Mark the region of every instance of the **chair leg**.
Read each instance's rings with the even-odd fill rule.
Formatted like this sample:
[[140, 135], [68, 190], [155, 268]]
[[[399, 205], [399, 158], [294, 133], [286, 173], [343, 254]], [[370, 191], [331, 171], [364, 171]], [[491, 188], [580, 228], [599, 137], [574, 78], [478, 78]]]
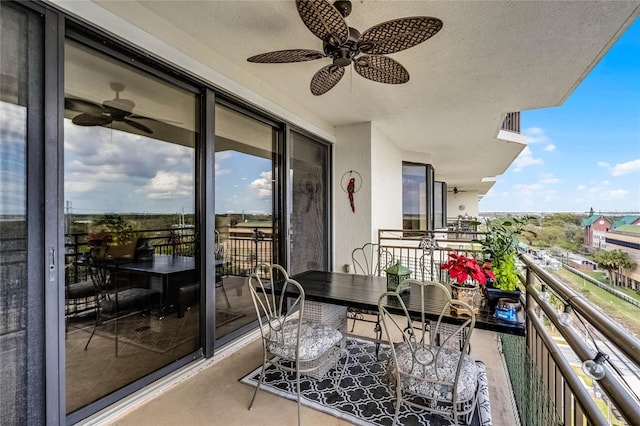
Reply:
[[99, 309], [100, 308], [96, 307], [95, 312], [95, 317], [93, 329], [89, 338], [84, 348], [85, 352], [87, 350], [90, 343], [100, 321], [100, 314]]
[[338, 393], [342, 394], [341, 383], [342, 379], [343, 379], [347, 364], [348, 364], [350, 355], [348, 350], [342, 346], [340, 350], [345, 356], [345, 360], [340, 374], [336, 383], [336, 389]]
[[396, 396], [395, 413], [392, 425], [393, 426], [397, 424], [399, 413], [401, 405], [402, 395], [401, 385], [399, 382], [396, 387]]
[[248, 410], [251, 410], [253, 404], [261, 384], [262, 384], [265, 374], [267, 358], [266, 360], [266, 354], [267, 353], [263, 352], [263, 361], [261, 373], [260, 378], [257, 385], [252, 398], [249, 405]]
[[300, 374], [298, 362], [296, 362], [296, 385], [297, 393], [298, 413], [298, 426], [302, 425], [301, 424], [301, 405], [300, 384]]
[[97, 326], [98, 326], [97, 319], [94, 322], [94, 324], [93, 329], [89, 338], [84, 348], [85, 352], [87, 350], [90, 343], [95, 333]]
[[380, 324], [380, 316], [378, 313], [376, 323], [374, 327], [374, 331], [376, 334], [376, 345], [375, 343], [376, 349], [375, 351], [376, 355], [376, 360], [380, 361], [379, 360], [379, 351], [382, 338], [382, 328]]
[[222, 279], [218, 282], [220, 283], [216, 283], [216, 287], [220, 287], [222, 291], [222, 293], [225, 299], [228, 308], [231, 308], [231, 306], [223, 284]]

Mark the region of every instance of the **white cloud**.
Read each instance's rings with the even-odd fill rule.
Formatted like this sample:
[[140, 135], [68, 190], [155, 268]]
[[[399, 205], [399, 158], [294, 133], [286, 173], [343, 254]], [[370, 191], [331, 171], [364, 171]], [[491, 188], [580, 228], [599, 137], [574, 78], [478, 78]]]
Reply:
[[544, 149], [544, 151], [549, 152], [555, 151], [556, 150], [556, 146], [552, 144], [548, 144]]
[[548, 175], [541, 178], [539, 182], [545, 184], [556, 184], [562, 182], [562, 180], [552, 175]]
[[622, 199], [626, 197], [629, 193], [629, 191], [627, 190], [621, 189], [617, 189], [609, 192], [609, 196], [612, 198], [618, 199]]
[[513, 163], [515, 166], [514, 172], [519, 172], [524, 168], [533, 165], [539, 164], [543, 164], [544, 162], [542, 159], [533, 157], [533, 153], [529, 147], [525, 147], [525, 148], [516, 159]]
[[597, 164], [599, 167], [603, 167], [606, 168], [610, 167], [610, 164], [606, 162], [602, 161], [598, 161]]
[[587, 187], [584, 185], [577, 185], [579, 186], [575, 189], [578, 191], [584, 191]]
[[635, 160], [630, 161], [623, 163], [617, 164], [613, 167], [612, 174], [614, 176], [619, 176], [636, 172], [640, 172], [640, 158]]
[[540, 128], [534, 127], [532, 128], [528, 128], [523, 131], [523, 134], [527, 136], [527, 141], [529, 144], [544, 143], [550, 142], [550, 138], [546, 136], [545, 131]]
[[261, 198], [271, 198], [273, 184], [272, 181], [272, 171], [266, 171], [261, 173], [259, 178], [251, 182], [250, 186], [257, 191], [257, 195]]
[[136, 190], [137, 193], [146, 194], [149, 199], [172, 199], [182, 197], [191, 197], [193, 194], [193, 175], [190, 173], [181, 173], [162, 171], [158, 171], [157, 175], [153, 178], [149, 184]]

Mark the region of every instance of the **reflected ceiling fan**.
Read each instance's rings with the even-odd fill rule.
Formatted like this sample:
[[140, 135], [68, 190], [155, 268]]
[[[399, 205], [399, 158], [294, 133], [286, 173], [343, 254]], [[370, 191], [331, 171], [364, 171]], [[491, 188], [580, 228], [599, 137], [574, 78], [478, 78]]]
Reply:
[[419, 16], [396, 19], [373, 26], [362, 33], [347, 25], [344, 18], [350, 15], [352, 7], [350, 0], [338, 0], [331, 4], [326, 0], [296, 0], [296, 7], [303, 22], [312, 33], [323, 41], [323, 51], [304, 49], [283, 50], [264, 53], [250, 57], [246, 61], [258, 63], [287, 63], [308, 61], [324, 58], [331, 58], [333, 63], [322, 68], [313, 76], [310, 86], [312, 94], [317, 96], [325, 93], [335, 86], [343, 76], [346, 67], [352, 64], [358, 74], [373, 81], [390, 84], [401, 84], [409, 81], [409, 73], [401, 64], [385, 55], [407, 49], [425, 41], [435, 35], [443, 27], [443, 22], [438, 18]]
[[68, 109], [82, 112], [71, 119], [73, 123], [80, 126], [104, 126], [116, 122], [121, 122], [141, 131], [149, 134], [153, 134], [152, 129], [134, 119], [143, 119], [157, 121], [151, 118], [134, 114], [133, 111], [135, 104], [132, 100], [120, 98], [119, 93], [125, 90], [125, 84], [112, 82], [110, 85], [111, 89], [116, 92], [114, 99], [106, 100], [101, 104], [77, 98], [65, 98], [65, 109]]

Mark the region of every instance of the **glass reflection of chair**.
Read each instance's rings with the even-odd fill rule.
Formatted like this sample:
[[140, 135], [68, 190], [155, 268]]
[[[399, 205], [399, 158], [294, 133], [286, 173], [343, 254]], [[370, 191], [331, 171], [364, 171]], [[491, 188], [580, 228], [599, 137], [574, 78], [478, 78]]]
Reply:
[[[296, 281], [289, 278], [284, 268], [278, 265], [260, 265], [257, 271], [250, 275], [248, 282], [250, 291], [262, 334], [263, 352], [263, 363], [260, 378], [248, 408], [251, 409], [259, 389], [264, 379], [266, 367], [270, 364], [286, 373], [295, 373], [298, 408], [298, 424], [300, 424], [300, 374], [308, 374], [314, 376], [322, 375], [339, 363], [342, 354], [346, 357], [334, 384], [338, 390], [349, 358], [342, 333], [338, 330], [322, 323], [298, 319], [303, 318], [305, 305], [305, 294], [301, 285]], [[300, 295], [289, 304], [285, 294], [288, 290]], [[282, 288], [278, 291], [273, 284], [282, 282]], [[265, 283], [261, 275], [270, 281]]]
[[[426, 289], [430, 287], [429, 300], [444, 300], [438, 321], [428, 322], [423, 309], [420, 318], [414, 320], [409, 314], [401, 296], [395, 292], [387, 292], [380, 296], [378, 304], [383, 327], [391, 348], [391, 356], [387, 365], [391, 379], [390, 388], [396, 399], [395, 415], [393, 424], [397, 423], [399, 411], [402, 403], [440, 415], [450, 420], [455, 424], [469, 424], [472, 419], [476, 405], [478, 390], [478, 371], [475, 361], [468, 353], [471, 333], [475, 325], [475, 314], [465, 317], [461, 323], [456, 325], [442, 323], [442, 316], [450, 312], [451, 305], [457, 305], [471, 311], [471, 307], [460, 301], [451, 299], [449, 290], [440, 283], [410, 279], [412, 295], [419, 289], [422, 300], [425, 301]], [[386, 307], [390, 305], [397, 305], [403, 314], [393, 316]], [[402, 335], [402, 341], [393, 343], [398, 337]]]
[[215, 287], [220, 288], [226, 302], [228, 308], [232, 308], [230, 303], [224, 287], [223, 279], [224, 271], [227, 266], [225, 260], [225, 250], [224, 245], [220, 241], [219, 232], [216, 230], [214, 230], [215, 236], [214, 248], [215, 268]]
[[[123, 317], [138, 313], [160, 304], [162, 294], [160, 290], [137, 287], [119, 289], [113, 273], [118, 267], [113, 261], [100, 259], [97, 249], [92, 248], [86, 258], [87, 268], [92, 281], [95, 293], [95, 318], [93, 328], [84, 349], [86, 352], [98, 326], [102, 324], [104, 320], [116, 320]], [[117, 324], [114, 328], [115, 342], [115, 354], [118, 355], [118, 329]]]

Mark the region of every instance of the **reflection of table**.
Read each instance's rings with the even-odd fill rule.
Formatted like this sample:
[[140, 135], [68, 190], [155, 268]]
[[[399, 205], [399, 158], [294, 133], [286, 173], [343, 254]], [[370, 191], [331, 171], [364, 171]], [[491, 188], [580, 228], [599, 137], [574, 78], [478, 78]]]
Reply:
[[152, 277], [156, 277], [160, 282], [162, 293], [162, 298], [161, 303], [162, 309], [161, 314], [165, 313], [171, 309], [175, 302], [179, 286], [188, 283], [194, 282], [195, 278], [195, 259], [192, 257], [165, 255], [154, 255], [152, 260], [141, 261], [122, 263], [118, 263], [116, 267], [116, 274], [125, 273], [143, 275], [153, 287]]
[[[144, 275], [148, 278], [153, 277], [158, 277], [160, 281], [162, 289], [162, 308], [164, 313], [172, 308], [177, 298], [179, 287], [188, 284], [198, 282], [195, 266], [195, 257], [164, 255], [154, 255], [153, 260], [140, 261], [123, 263], [119, 263], [116, 268], [117, 273], [131, 273]], [[215, 260], [215, 267], [222, 266], [222, 260]]]
[[[332, 272], [314, 271], [309, 271], [292, 276], [304, 288], [306, 300], [315, 301], [359, 308], [367, 310], [378, 310], [378, 297], [386, 291], [386, 278], [377, 276], [373, 277]], [[525, 335], [525, 323], [509, 323], [496, 319], [490, 312], [488, 306], [484, 306], [476, 316], [476, 328], [517, 335]], [[425, 310], [429, 319], [436, 320], [445, 302], [441, 295], [434, 292], [431, 298], [427, 292]], [[402, 297], [410, 313], [419, 315], [420, 309], [420, 291], [412, 289], [409, 293], [405, 293]], [[455, 314], [443, 316], [443, 322], [452, 323], [460, 323], [463, 317]], [[390, 311], [398, 307], [388, 304]]]

